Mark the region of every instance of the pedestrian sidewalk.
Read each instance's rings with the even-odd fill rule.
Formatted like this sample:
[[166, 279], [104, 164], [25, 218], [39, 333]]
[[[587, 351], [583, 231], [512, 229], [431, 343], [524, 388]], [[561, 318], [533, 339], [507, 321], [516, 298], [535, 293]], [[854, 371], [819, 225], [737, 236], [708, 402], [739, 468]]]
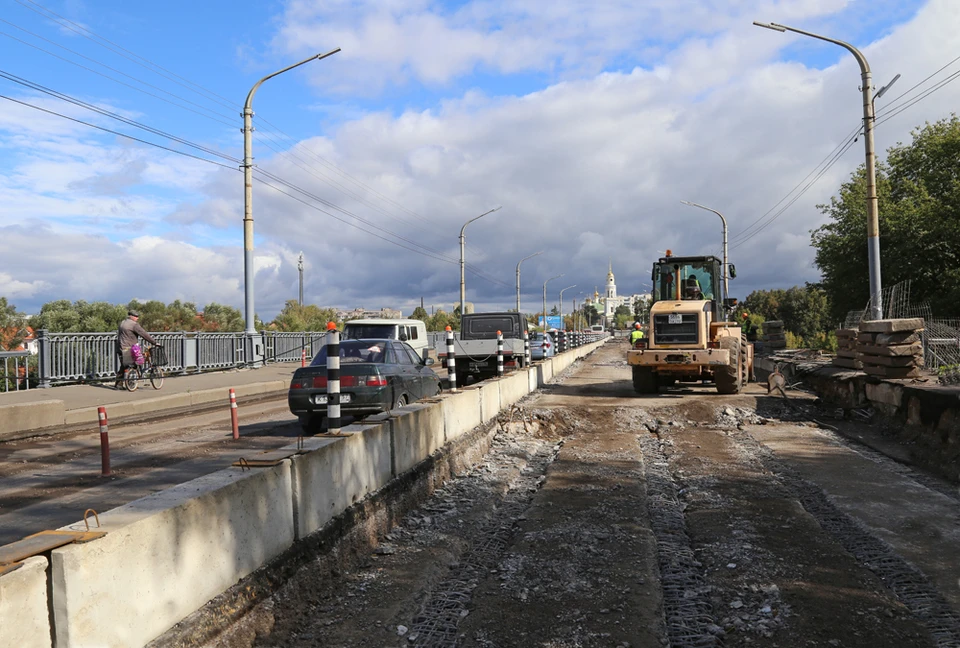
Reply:
[[75, 385], [6, 393], [0, 393], [0, 441], [56, 431], [64, 426], [90, 425], [95, 428], [98, 424], [98, 407], [105, 406], [109, 420], [113, 421], [199, 406], [205, 406], [221, 400], [226, 407], [229, 400], [229, 389], [233, 387], [239, 402], [245, 397], [262, 396], [280, 396], [287, 392], [292, 374], [300, 362], [270, 364], [257, 369], [234, 369], [200, 374], [167, 376], [160, 391], [154, 389], [145, 380], [135, 392], [114, 389], [112, 380], [101, 383]]

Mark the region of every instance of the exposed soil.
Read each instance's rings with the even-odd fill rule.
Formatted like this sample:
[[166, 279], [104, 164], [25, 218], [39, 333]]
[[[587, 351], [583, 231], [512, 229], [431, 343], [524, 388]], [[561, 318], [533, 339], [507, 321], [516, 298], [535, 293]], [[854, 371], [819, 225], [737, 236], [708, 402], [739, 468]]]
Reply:
[[[874, 493], [852, 481], [847, 492], [817, 483], [821, 465], [841, 474], [846, 463], [882, 482], [888, 474], [911, 482], [911, 501], [929, 500], [929, 517], [960, 516], [960, 504], [948, 485], [858, 447], [822, 428], [827, 416], [811, 396], [793, 392], [788, 402], [753, 386], [738, 397], [717, 396], [709, 386], [687, 385], [649, 397], [635, 397], [619, 346], [612, 343], [475, 437], [490, 449], [469, 467], [450, 475], [421, 505], [403, 515], [396, 526], [370, 540], [373, 549], [321, 549], [207, 646], [389, 646], [564, 647], [713, 646], [915, 648], [960, 646], [960, 614], [952, 592], [944, 591], [958, 560], [919, 560], [942, 549], [950, 538], [910, 539], [911, 561], [905, 559], [894, 536], [883, 534], [857, 515], [875, 506]], [[772, 450], [807, 435], [817, 435], [816, 455]], [[182, 633], [155, 646], [189, 646]], [[204, 623], [217, 620], [212, 607]]]

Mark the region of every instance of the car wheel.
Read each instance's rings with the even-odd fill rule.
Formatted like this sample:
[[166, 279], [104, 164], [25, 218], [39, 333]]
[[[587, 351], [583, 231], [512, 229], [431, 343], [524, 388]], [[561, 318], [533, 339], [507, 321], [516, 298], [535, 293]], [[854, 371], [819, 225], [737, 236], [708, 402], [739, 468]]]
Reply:
[[400, 395], [397, 399], [394, 408], [395, 409], [401, 408], [407, 404], [407, 399], [405, 395]]

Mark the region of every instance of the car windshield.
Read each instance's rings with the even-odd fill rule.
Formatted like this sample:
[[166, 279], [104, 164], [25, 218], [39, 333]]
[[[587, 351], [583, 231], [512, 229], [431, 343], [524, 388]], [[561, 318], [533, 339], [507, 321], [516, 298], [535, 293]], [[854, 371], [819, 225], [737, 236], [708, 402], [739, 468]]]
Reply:
[[[340, 343], [340, 351], [341, 365], [355, 363], [383, 363], [385, 359], [385, 343], [377, 340], [345, 340]], [[320, 352], [311, 360], [311, 366], [325, 366], [327, 361], [327, 348], [325, 344]]]
[[345, 327], [344, 334], [344, 339], [356, 340], [361, 339], [396, 339], [395, 334], [396, 328], [396, 324], [360, 324], [356, 325], [348, 323]]
[[656, 264], [654, 271], [654, 301], [678, 299], [677, 281], [679, 281], [679, 299], [714, 299], [715, 278], [714, 273], [716, 267], [714, 262], [669, 262]]

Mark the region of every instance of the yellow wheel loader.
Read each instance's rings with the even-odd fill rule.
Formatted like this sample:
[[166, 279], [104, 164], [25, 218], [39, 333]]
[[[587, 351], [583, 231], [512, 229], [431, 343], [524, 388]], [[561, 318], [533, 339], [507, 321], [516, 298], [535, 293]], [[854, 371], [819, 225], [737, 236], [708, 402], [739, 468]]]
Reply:
[[[740, 326], [724, 317], [737, 301], [721, 295], [721, 288], [725, 285], [722, 262], [713, 256], [675, 257], [669, 251], [652, 266], [653, 301], [649, 313], [648, 334], [627, 351], [627, 362], [632, 370], [634, 390], [639, 393], [657, 393], [659, 387], [687, 381], [712, 381], [720, 394], [735, 394], [740, 392], [753, 374], [753, 345], [748, 343]], [[730, 277], [736, 277], [732, 263], [729, 267]]]

